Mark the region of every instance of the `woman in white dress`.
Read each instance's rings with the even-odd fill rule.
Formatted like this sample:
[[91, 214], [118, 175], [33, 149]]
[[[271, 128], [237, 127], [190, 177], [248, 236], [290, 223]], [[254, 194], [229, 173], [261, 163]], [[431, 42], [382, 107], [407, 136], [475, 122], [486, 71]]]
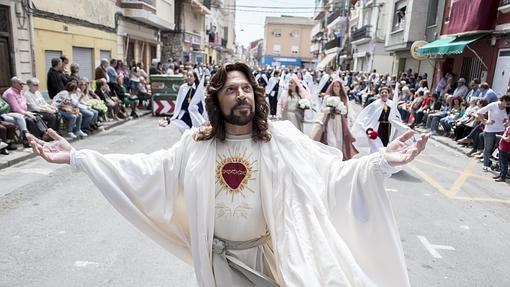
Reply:
[[353, 145], [354, 139], [349, 128], [348, 113], [348, 99], [340, 78], [332, 82], [328, 88], [325, 96], [323, 100], [321, 112], [319, 113], [312, 130], [312, 138], [325, 144], [336, 148], [342, 151], [344, 160], [350, 159], [359, 152], [357, 150]]
[[278, 111], [281, 116], [282, 120], [288, 120], [302, 132], [303, 130], [303, 125], [304, 115], [305, 109], [300, 108], [299, 101], [302, 99], [310, 99], [309, 93], [305, 90], [297, 76], [293, 76], [289, 81], [288, 85], [288, 89], [284, 91], [278, 103]]

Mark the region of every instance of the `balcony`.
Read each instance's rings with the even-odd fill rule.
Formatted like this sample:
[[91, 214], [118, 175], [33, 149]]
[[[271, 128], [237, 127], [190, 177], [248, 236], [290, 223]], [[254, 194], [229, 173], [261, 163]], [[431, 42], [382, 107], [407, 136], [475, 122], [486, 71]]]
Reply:
[[[353, 42], [365, 39], [370, 39], [370, 25], [365, 25], [351, 33], [351, 41]], [[353, 44], [355, 44], [354, 42]]]
[[337, 8], [332, 12], [328, 14], [327, 18], [326, 23], [328, 26], [334, 22], [337, 19], [341, 17], [345, 17], [348, 14], [346, 10]]
[[510, 0], [501, 0], [500, 3], [498, 10], [502, 13], [509, 13], [510, 11]]
[[320, 45], [317, 41], [316, 43], [312, 43], [310, 47], [310, 52], [313, 53], [318, 53], [320, 48]]
[[339, 37], [328, 41], [324, 46], [324, 50], [328, 50], [336, 48], [340, 48], [341, 46], [341, 38]]
[[227, 47], [227, 40], [223, 38], [221, 40], [221, 46], [225, 48]]
[[173, 22], [173, 17], [167, 17], [167, 15], [164, 16], [165, 18], [157, 14], [166, 14], [164, 13], [170, 6], [166, 2], [162, 3], [163, 5], [156, 10], [156, 0], [121, 0], [120, 6], [122, 9], [122, 13], [124, 17], [131, 18], [138, 21], [159, 29], [163, 31], [174, 29], [175, 25]]

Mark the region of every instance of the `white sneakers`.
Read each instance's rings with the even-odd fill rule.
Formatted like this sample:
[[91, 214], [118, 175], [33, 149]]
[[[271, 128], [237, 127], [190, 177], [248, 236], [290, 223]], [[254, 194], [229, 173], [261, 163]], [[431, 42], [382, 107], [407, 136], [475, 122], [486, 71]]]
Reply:
[[80, 137], [84, 138], [88, 136], [86, 133], [80, 130], [76, 133], [76, 134], [72, 132], [67, 133], [67, 135], [66, 139], [69, 140], [73, 140], [78, 138], [79, 137]]

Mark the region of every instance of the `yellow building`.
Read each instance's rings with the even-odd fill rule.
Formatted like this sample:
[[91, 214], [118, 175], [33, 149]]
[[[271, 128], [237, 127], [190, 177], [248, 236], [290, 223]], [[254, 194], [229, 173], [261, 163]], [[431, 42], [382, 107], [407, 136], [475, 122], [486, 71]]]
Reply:
[[71, 63], [78, 63], [80, 67], [80, 76], [93, 79], [95, 67], [99, 64], [101, 58], [115, 58], [117, 53], [117, 36], [115, 30], [115, 15], [119, 8], [114, 0], [99, 1], [93, 0], [33, 0], [34, 6], [38, 8], [33, 15], [34, 43], [34, 49], [36, 68], [36, 77], [41, 81], [41, 90], [46, 90], [46, 78], [47, 72], [51, 66], [51, 59], [63, 55], [67, 56]]
[[262, 65], [296, 67], [313, 65], [313, 55], [310, 51], [310, 37], [311, 31], [315, 23], [311, 18], [301, 17], [281, 16], [283, 17], [266, 17], [265, 21], [264, 42], [264, 48], [262, 60]]

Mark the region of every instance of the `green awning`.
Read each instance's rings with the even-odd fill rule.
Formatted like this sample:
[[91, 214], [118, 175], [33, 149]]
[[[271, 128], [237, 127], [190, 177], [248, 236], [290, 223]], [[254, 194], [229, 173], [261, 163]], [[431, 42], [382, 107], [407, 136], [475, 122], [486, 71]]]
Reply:
[[423, 56], [428, 55], [432, 56], [436, 55], [461, 54], [466, 46], [467, 45], [479, 39], [486, 34], [477, 34], [473, 35], [456, 37], [450, 37], [439, 39], [435, 41], [431, 42], [424, 46], [418, 49], [417, 53]]

